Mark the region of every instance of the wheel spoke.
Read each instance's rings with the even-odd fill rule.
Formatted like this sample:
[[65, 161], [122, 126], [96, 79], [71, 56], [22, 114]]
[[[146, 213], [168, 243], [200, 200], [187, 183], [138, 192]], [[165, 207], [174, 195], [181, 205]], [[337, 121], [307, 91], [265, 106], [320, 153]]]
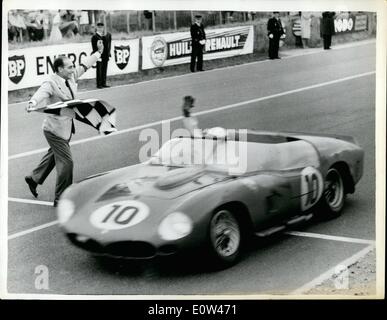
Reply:
[[229, 256], [235, 253], [238, 248], [239, 244], [239, 229], [236, 222], [234, 217], [230, 213], [226, 212], [221, 212], [216, 216], [215, 216], [212, 222], [213, 227], [212, 228], [213, 240], [214, 246], [217, 252], [222, 256]]

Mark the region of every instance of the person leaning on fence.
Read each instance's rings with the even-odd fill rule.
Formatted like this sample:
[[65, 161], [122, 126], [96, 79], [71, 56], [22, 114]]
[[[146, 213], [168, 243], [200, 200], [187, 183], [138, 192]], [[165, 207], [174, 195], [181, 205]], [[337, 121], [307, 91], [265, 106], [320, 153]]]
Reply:
[[[194, 23], [190, 29], [192, 44], [191, 59], [190, 68], [191, 72], [195, 72], [195, 63], [198, 71], [203, 71], [203, 51], [205, 43], [206, 37], [203, 24], [201, 23], [202, 19], [202, 16], [196, 14]], [[196, 62], [197, 59], [197, 64]]]
[[63, 37], [72, 38], [79, 34], [79, 30], [78, 23], [77, 23], [75, 14], [70, 10], [61, 10], [60, 15], [60, 21], [59, 28], [61, 32]]
[[[50, 111], [54, 114], [48, 114], [43, 123], [43, 132], [50, 147], [36, 168], [32, 171], [31, 175], [25, 177], [25, 181], [34, 197], [39, 196], [36, 189], [38, 185], [43, 183], [54, 167], [56, 167], [57, 174], [54, 205], [55, 207], [60, 196], [67, 187], [72, 184], [73, 174], [73, 162], [69, 142], [75, 130], [74, 124], [75, 112], [69, 108], [55, 109]], [[76, 96], [77, 92], [77, 81], [79, 77], [99, 59], [103, 50], [103, 43], [98, 43], [98, 51], [86, 59], [83, 64], [75, 68], [70, 59], [64, 56], [57, 57], [54, 61], [54, 74], [50, 76], [48, 80], [44, 82], [31, 98], [26, 109], [29, 112], [37, 108], [43, 108], [48, 105], [61, 101], [73, 100]]]
[[281, 36], [284, 35], [284, 31], [279, 16], [279, 12], [273, 12], [273, 17], [268, 20], [267, 26], [269, 41], [269, 58], [272, 59], [280, 59], [279, 55], [278, 54], [279, 48], [279, 44]]
[[183, 122], [184, 126], [189, 132], [191, 136], [195, 136], [193, 135], [198, 132], [196, 131], [199, 129], [198, 125], [198, 121], [196, 117], [192, 116], [191, 115], [191, 110], [194, 106], [194, 103], [195, 99], [191, 96], [185, 96], [183, 99], [183, 104], [182, 108], [183, 114]]

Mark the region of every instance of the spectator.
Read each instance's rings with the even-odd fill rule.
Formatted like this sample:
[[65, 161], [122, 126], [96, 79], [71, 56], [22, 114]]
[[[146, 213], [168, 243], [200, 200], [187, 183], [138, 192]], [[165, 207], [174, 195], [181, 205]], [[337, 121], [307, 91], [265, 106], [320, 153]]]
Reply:
[[280, 59], [279, 54], [278, 56], [280, 38], [285, 34], [284, 29], [283, 31], [282, 23], [279, 17], [279, 12], [273, 12], [273, 17], [268, 20], [267, 26], [269, 41], [269, 58], [272, 59]]
[[296, 16], [293, 19], [293, 34], [295, 37], [295, 43], [296, 47], [303, 48], [302, 35], [302, 29], [300, 15], [301, 17], [301, 12], [298, 12]]
[[[192, 25], [190, 30], [191, 36], [192, 41], [191, 42], [192, 51], [191, 52], [191, 59], [190, 68], [191, 72], [195, 72], [195, 64], [198, 71], [203, 71], [203, 51], [206, 39], [206, 35], [205, 33], [203, 24], [201, 23], [202, 19], [202, 15], [196, 15], [194, 24]], [[197, 59], [197, 64], [196, 62]]]
[[312, 16], [310, 12], [302, 12], [301, 17], [301, 34], [302, 40], [305, 45], [305, 46], [309, 47], [309, 41], [311, 34], [311, 20]]
[[49, 17], [46, 11], [44, 10], [39, 10], [39, 11], [36, 16], [35, 20], [43, 27], [43, 38], [46, 39], [48, 35], [49, 19]]
[[23, 32], [26, 32], [27, 28], [25, 22], [25, 20], [19, 9], [15, 11], [14, 10], [10, 10], [8, 14], [8, 36], [10, 41], [13, 42], [17, 40], [18, 38], [21, 42], [23, 39]]
[[153, 28], [153, 23], [152, 18], [153, 20], [153, 15], [152, 11], [145, 10], [143, 12], [145, 19], [144, 21], [145, 25], [145, 30], [152, 30]]
[[37, 18], [38, 16], [37, 12], [29, 12], [27, 15], [26, 24], [29, 37], [30, 41], [39, 41], [43, 40], [44, 36], [44, 31], [43, 26]]
[[61, 32], [63, 37], [72, 38], [78, 35], [79, 30], [78, 25], [75, 14], [70, 10], [61, 10], [60, 14], [61, 18], [59, 28]]
[[324, 50], [328, 50], [331, 49], [331, 41], [332, 37], [335, 33], [334, 23], [334, 19], [335, 13], [333, 12], [323, 12], [320, 27], [320, 34], [323, 39], [324, 49]]
[[59, 28], [60, 22], [61, 22], [60, 11], [62, 10], [58, 10], [55, 14], [52, 21], [52, 26], [49, 41], [52, 42], [57, 42], [61, 40], [62, 38], [62, 34]]

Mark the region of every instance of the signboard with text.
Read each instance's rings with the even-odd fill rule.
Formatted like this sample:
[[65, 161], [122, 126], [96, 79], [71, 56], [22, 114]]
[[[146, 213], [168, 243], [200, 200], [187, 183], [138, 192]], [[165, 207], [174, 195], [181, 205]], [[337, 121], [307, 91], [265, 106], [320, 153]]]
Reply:
[[[177, 32], [179, 33], [163, 34], [154, 36], [142, 37], [142, 69], [148, 69], [185, 63], [190, 62], [191, 48], [191, 37], [190, 32]], [[240, 26], [238, 27], [206, 30], [206, 42], [204, 46], [204, 52], [203, 59], [206, 60], [222, 58], [252, 53], [254, 45], [254, 31], [253, 26]]]
[[[53, 63], [56, 57], [60, 55], [68, 56], [76, 66], [83, 62], [85, 58], [91, 54], [91, 43], [73, 43], [71, 44], [56, 45], [41, 47], [35, 47], [12, 50], [8, 52], [8, 91], [38, 86], [51, 74], [53, 74]], [[139, 57], [139, 39], [131, 40], [113, 40], [111, 46], [111, 57], [109, 61], [107, 75], [113, 75], [124, 74], [138, 71]], [[91, 79], [96, 77], [95, 67], [88, 70], [80, 79]]]
[[336, 33], [350, 33], [354, 32], [367, 30], [368, 27], [367, 22], [367, 15], [363, 14], [359, 15], [352, 15], [352, 14], [347, 17], [342, 17], [344, 18], [339, 17], [334, 20], [335, 30]]

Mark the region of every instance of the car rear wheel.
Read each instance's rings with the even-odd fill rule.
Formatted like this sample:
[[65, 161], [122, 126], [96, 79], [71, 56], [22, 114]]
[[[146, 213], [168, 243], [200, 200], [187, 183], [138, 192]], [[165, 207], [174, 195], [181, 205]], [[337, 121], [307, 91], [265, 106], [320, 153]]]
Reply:
[[214, 263], [220, 267], [226, 267], [232, 264], [237, 260], [240, 251], [241, 237], [240, 226], [233, 213], [225, 209], [221, 209], [214, 214], [210, 222], [209, 234], [211, 253]]
[[335, 168], [330, 168], [327, 173], [325, 181], [324, 189], [324, 193], [322, 199], [321, 214], [328, 215], [328, 217], [336, 217], [340, 215], [344, 205], [346, 195], [344, 185], [343, 179], [340, 171]]

